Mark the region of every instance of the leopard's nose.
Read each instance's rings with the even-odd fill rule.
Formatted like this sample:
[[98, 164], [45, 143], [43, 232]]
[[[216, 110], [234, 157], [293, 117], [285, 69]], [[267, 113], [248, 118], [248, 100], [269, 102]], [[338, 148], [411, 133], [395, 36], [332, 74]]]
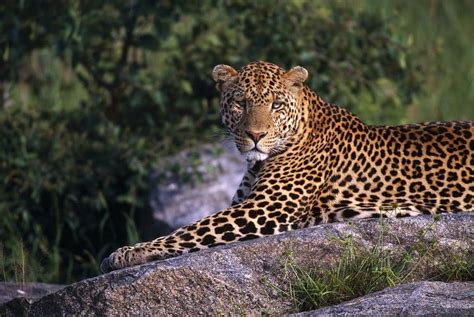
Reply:
[[255, 144], [259, 142], [267, 133], [268, 132], [258, 132], [248, 131], [249, 130], [245, 131], [248, 136], [255, 142]]

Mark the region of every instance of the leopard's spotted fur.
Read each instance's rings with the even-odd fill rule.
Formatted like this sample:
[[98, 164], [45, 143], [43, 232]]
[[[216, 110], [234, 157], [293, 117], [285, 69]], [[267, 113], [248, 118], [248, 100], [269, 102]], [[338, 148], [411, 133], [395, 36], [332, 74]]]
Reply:
[[241, 189], [234, 198], [233, 206], [158, 239], [118, 249], [103, 262], [102, 269], [106, 271], [166, 258], [215, 246], [279, 233], [321, 223], [338, 221], [349, 218], [398, 217], [473, 210], [474, 184], [474, 122], [443, 122], [398, 126], [368, 126], [348, 111], [324, 101], [303, 84], [308, 72], [300, 66], [286, 71], [276, 65], [264, 62], [255, 62], [244, 67], [238, 72], [226, 65], [217, 65], [213, 72], [221, 98], [223, 122], [233, 135], [240, 151], [246, 154], [250, 167]]

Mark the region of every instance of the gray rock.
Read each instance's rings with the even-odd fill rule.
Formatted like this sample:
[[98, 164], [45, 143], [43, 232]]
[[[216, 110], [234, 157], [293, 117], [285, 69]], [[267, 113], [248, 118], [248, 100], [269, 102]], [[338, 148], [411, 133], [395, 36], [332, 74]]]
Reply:
[[451, 283], [435, 282], [428, 282], [426, 281], [401, 285], [392, 288], [388, 288], [378, 292], [337, 305], [308, 312], [289, 315], [293, 317], [334, 316], [449, 316], [474, 316], [474, 282], [455, 282]]
[[64, 287], [63, 285], [50, 284], [40, 283], [20, 283], [0, 282], [0, 304], [7, 302], [15, 298], [22, 297], [29, 299], [36, 299], [58, 290]]
[[215, 212], [229, 207], [233, 196], [246, 170], [246, 163], [234, 146], [225, 149], [219, 145], [204, 145], [192, 150], [184, 151], [174, 156], [164, 159], [157, 167], [154, 177], [158, 184], [151, 193], [150, 203], [152, 207], [154, 220], [169, 229], [164, 231], [160, 230], [159, 234], [167, 233], [182, 226], [190, 224]]
[[[291, 304], [276, 288], [284, 289], [287, 281], [284, 275], [283, 264], [290, 250], [293, 255], [293, 262], [297, 264], [316, 266], [323, 268], [328, 267], [336, 261], [342, 250], [341, 245], [335, 238], [342, 238], [351, 235], [355, 244], [363, 248], [369, 248], [379, 241], [380, 221], [375, 219], [348, 223], [327, 224], [274, 236], [233, 244], [121, 270], [75, 283], [33, 302], [16, 299], [0, 306], [0, 315], [12, 316], [26, 314], [35, 316], [54, 315], [136, 315], [179, 316], [259, 314], [266, 313], [281, 315], [292, 312]], [[388, 248], [395, 250], [409, 246], [419, 239], [420, 230], [426, 230], [426, 239], [436, 238], [442, 251], [455, 248], [473, 251], [474, 225], [474, 213], [443, 215], [438, 222], [427, 216], [384, 220], [384, 245]]]

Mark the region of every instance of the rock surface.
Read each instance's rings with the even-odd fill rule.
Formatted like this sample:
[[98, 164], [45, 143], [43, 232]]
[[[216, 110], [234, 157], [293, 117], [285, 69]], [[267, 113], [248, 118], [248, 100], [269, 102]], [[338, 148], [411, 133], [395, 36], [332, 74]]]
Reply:
[[290, 315], [294, 317], [331, 316], [474, 316], [474, 282], [455, 282], [451, 283], [435, 282], [418, 282], [398, 286], [393, 288], [388, 288], [378, 292], [337, 305], [307, 312]]
[[[379, 241], [380, 231], [380, 221], [375, 219], [345, 223], [327, 224], [283, 234], [216, 248], [113, 272], [73, 284], [33, 302], [17, 299], [0, 306], [0, 315], [12, 316], [28, 314], [33, 316], [56, 315], [149, 315], [168, 316], [229, 315], [270, 313], [277, 316], [292, 312], [291, 304], [275, 288], [285, 289], [286, 281], [282, 267], [290, 252], [293, 254], [292, 261], [297, 264], [327, 267], [337, 259], [341, 251], [341, 243], [334, 238], [343, 238], [351, 235], [355, 244], [363, 248], [368, 248]], [[439, 221], [434, 222], [432, 217], [426, 216], [384, 220], [384, 247], [396, 250], [409, 246], [420, 239], [420, 231], [425, 231], [424, 240], [436, 239], [441, 249], [450, 250], [458, 248], [473, 251], [474, 245], [474, 213], [443, 215]]]
[[[166, 234], [182, 226], [190, 224], [215, 212], [229, 207], [233, 196], [246, 170], [246, 163], [234, 146], [225, 149], [219, 145], [204, 145], [192, 150], [184, 151], [174, 156], [164, 159], [156, 169], [155, 178], [158, 184], [151, 193], [150, 202], [153, 212], [153, 217], [161, 226], [159, 234]], [[156, 227], [154, 236], [156, 239]]]
[[0, 304], [7, 302], [15, 298], [22, 297], [29, 299], [36, 299], [44, 296], [48, 294], [56, 291], [64, 287], [63, 285], [48, 284], [42, 283], [5, 283], [1, 282], [0, 285]]

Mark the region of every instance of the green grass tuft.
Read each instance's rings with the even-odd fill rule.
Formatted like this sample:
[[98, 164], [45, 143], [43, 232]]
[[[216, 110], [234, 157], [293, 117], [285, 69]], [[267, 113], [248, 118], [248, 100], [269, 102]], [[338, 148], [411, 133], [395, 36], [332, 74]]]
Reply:
[[472, 253], [455, 250], [445, 251], [435, 242], [425, 240], [426, 232], [430, 231], [432, 226], [420, 232], [419, 239], [408, 249], [400, 253], [394, 252], [384, 247], [383, 222], [382, 225], [382, 232], [376, 244], [367, 251], [355, 245], [351, 236], [339, 240], [342, 244], [343, 249], [342, 254], [336, 264], [328, 269], [302, 267], [294, 263], [291, 252], [287, 252], [283, 265], [288, 281], [288, 287], [284, 289], [271, 285], [292, 302], [295, 311], [306, 311], [337, 304], [381, 290], [387, 287], [392, 287], [399, 284], [421, 280], [462, 281], [474, 280], [474, 258]]

